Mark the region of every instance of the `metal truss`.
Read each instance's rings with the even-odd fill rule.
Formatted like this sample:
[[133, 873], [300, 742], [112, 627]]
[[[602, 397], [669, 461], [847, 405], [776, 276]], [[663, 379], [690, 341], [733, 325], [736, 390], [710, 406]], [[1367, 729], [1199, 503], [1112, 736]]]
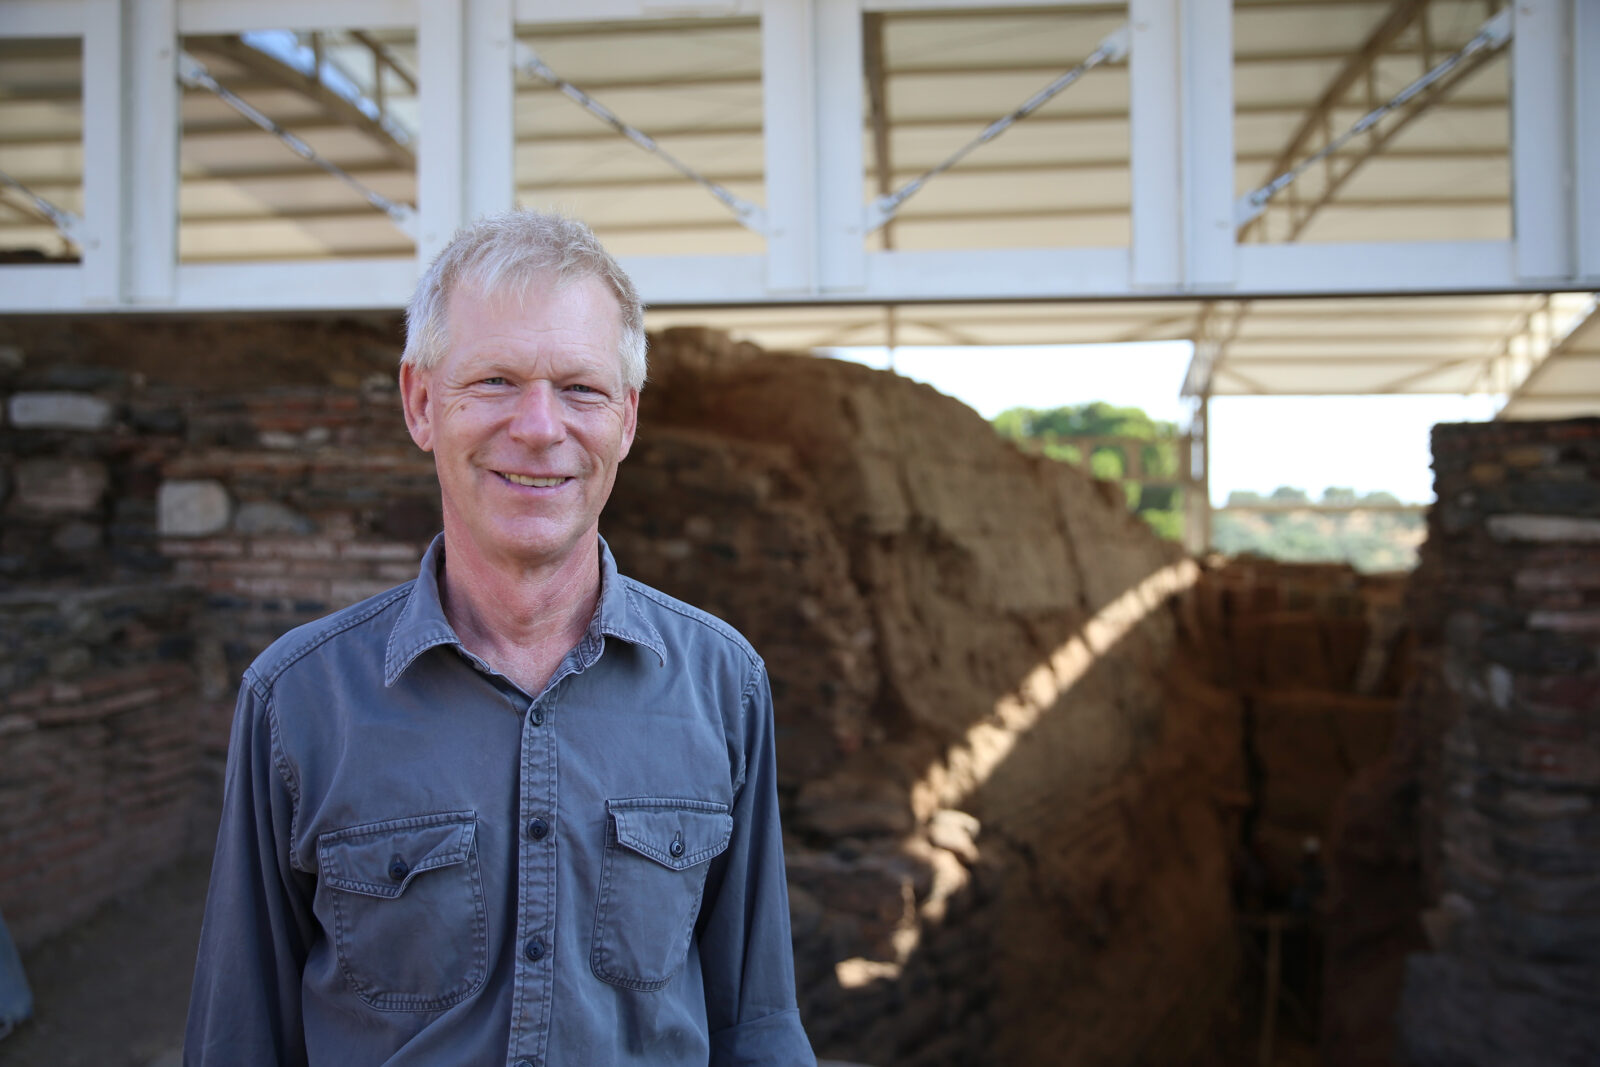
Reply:
[[[1294, 242], [1302, 236], [1317, 214], [1331, 203], [1363, 165], [1384, 151], [1402, 131], [1494, 57], [1512, 35], [1512, 11], [1498, 3], [1488, 5], [1495, 13], [1462, 49], [1441, 59], [1428, 30], [1428, 0], [1397, 0], [1360, 48], [1328, 84], [1314, 108], [1308, 112], [1269, 169], [1258, 189], [1240, 199], [1239, 240], [1264, 240], [1270, 200], [1285, 188], [1283, 242]], [[1212, 379], [1248, 318], [1250, 303], [1205, 304], [1193, 330], [1196, 350], [1182, 390], [1187, 396], [1208, 396], [1212, 390]], [[1388, 101], [1379, 101], [1375, 90], [1375, 66], [1406, 32], [1414, 29], [1421, 40], [1419, 77]], [[1331, 116], [1358, 90], [1365, 114], [1350, 130], [1336, 133]], [[1316, 163], [1324, 168], [1322, 187], [1314, 197], [1296, 198], [1292, 181]], [[1449, 364], [1402, 376], [1382, 391], [1399, 392], [1459, 364]], [[1552, 5], [1548, 11], [1534, 13], [1533, 32], [1550, 34], [1561, 16], [1560, 5]], [[1525, 324], [1502, 341], [1504, 350], [1522, 350], [1530, 342]], [[1229, 374], [1252, 391], [1265, 394], [1272, 391], [1233, 369]], [[1537, 215], [1529, 197], [1522, 197], [1516, 205], [1523, 216]], [[1554, 113], [1543, 116], [1545, 124], [1566, 113], [1557, 98]], [[1524, 50], [1524, 64], [1533, 55], [1533, 44]], [[1340, 151], [1360, 137], [1360, 142], [1349, 152]]]
[[[854, 304], [878, 310], [952, 301], [1224, 300], [1234, 304], [1265, 297], [1386, 293], [1536, 292], [1600, 287], [1600, 8], [1587, 0], [1518, 0], [1513, 15], [1514, 91], [1511, 105], [1514, 237], [1502, 240], [1319, 243], [1293, 240], [1366, 159], [1386, 150], [1393, 134], [1367, 133], [1363, 156], [1331, 155], [1345, 169], [1324, 185], [1324, 196], [1285, 205], [1295, 215], [1284, 241], [1235, 224], [1233, 12], [1230, 0], [1127, 0], [1128, 240], [1121, 246], [907, 248], [863, 187], [894, 197], [881, 21], [922, 10], [974, 15], [1023, 8], [1093, 8], [1086, 0], [724, 0], [666, 5], [656, 0], [592, 0], [580, 17], [594, 22], [760, 18], [764, 223], [758, 253], [647, 255], [626, 260], [646, 299], [657, 308]], [[390, 308], [402, 304], [420, 268], [463, 222], [514, 205], [516, 33], [574, 19], [570, 3], [543, 0], [0, 0], [0, 38], [76, 38], [83, 57], [81, 262], [0, 266], [0, 311]], [[294, 90], [315, 103], [328, 127], [356, 130], [375, 141], [389, 166], [415, 170], [416, 222], [411, 255], [220, 263], [180, 262], [178, 254], [178, 58], [184, 46], [249, 65], [254, 77]], [[239, 35], [282, 28], [368, 43], [387, 80], [415, 83], [419, 125], [417, 142], [404, 143], [319, 81], [243, 49]], [[1424, 3], [1400, 0], [1285, 143], [1273, 175], [1331, 140], [1329, 115], [1371, 80], [1375, 62], [1403, 33], [1424, 33]], [[387, 32], [402, 32], [418, 43], [414, 72], [381, 55]], [[1198, 333], [1213, 354], [1225, 349], [1229, 334], [1208, 321]], [[1210, 372], [1191, 377], [1201, 393]], [[1062, 55], [1059, 71], [1083, 59]]]

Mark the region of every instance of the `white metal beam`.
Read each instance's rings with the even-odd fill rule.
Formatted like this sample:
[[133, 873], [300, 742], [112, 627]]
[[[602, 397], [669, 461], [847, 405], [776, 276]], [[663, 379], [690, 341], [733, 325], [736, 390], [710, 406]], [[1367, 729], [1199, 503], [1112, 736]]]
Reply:
[[417, 0], [273, 0], [269, 4], [258, 0], [178, 0], [178, 30], [185, 35], [236, 34], [260, 30], [287, 29], [300, 31], [354, 29], [406, 29], [416, 24], [419, 6], [454, 7], [456, 3], [421, 3]]
[[1185, 280], [1191, 288], [1227, 287], [1235, 280], [1234, 153], [1232, 10], [1230, 0], [1180, 0], [1181, 50], [1183, 97], [1183, 191]]
[[1524, 279], [1558, 279], [1572, 276], [1575, 264], [1573, 249], [1575, 183], [1572, 153], [1573, 71], [1571, 30], [1573, 23], [1572, 0], [1519, 0], [1513, 7], [1512, 73], [1511, 88], [1513, 208], [1517, 274]]
[[63, 264], [20, 264], [0, 267], [0, 313], [55, 312], [81, 312], [87, 304], [84, 298], [83, 266]]
[[514, 90], [511, 0], [466, 0], [456, 4], [424, 3], [418, 12], [420, 125], [418, 161], [418, 258], [426, 263], [444, 247], [458, 228], [485, 214], [509, 209], [514, 204]]
[[762, 13], [762, 0], [634, 0], [586, 0], [577, 10], [571, 0], [515, 0], [515, 19], [519, 24], [570, 23], [576, 20], [593, 21], [701, 18], [713, 19], [722, 18], [754, 17]]
[[415, 261], [405, 258], [371, 260], [187, 265], [178, 267], [177, 282], [181, 306], [190, 310], [399, 309], [409, 299], [417, 274]]
[[81, 247], [83, 300], [87, 306], [112, 307], [125, 303], [124, 262], [125, 216], [135, 207], [127, 202], [123, 175], [128, 156], [125, 139], [131, 136], [124, 111], [126, 51], [125, 7], [122, 0], [87, 0], [91, 23], [83, 38], [83, 121], [82, 138], [84, 218]]
[[72, 37], [82, 35], [85, 23], [84, 0], [0, 0], [0, 38], [39, 38]]
[[773, 294], [814, 292], [817, 286], [816, 220], [819, 197], [816, 166], [817, 126], [816, 44], [815, 40], [817, 0], [767, 0], [762, 9], [762, 70], [767, 232], [766, 286]]
[[1573, 75], [1572, 90], [1573, 108], [1571, 130], [1573, 141], [1574, 188], [1574, 231], [1576, 238], [1576, 267], [1578, 274], [1595, 280], [1594, 284], [1600, 287], [1600, 4], [1587, 0], [1575, 4], [1572, 38]]
[[[865, 0], [864, 10], [883, 12], [902, 12], [935, 11], [954, 9], [968, 10], [985, 5], [979, 0]], [[1103, 0], [1002, 0], [1001, 6], [1009, 8], [1103, 6]]]
[[1131, 193], [1131, 265], [1134, 287], [1170, 288], [1179, 284], [1183, 276], [1183, 211], [1180, 66], [1179, 59], [1178, 0], [1130, 0], [1129, 102]]
[[84, 45], [84, 156], [83, 299], [88, 306], [167, 305], [172, 301], [177, 250], [178, 98], [175, 0], [87, 0]]
[[816, 25], [814, 62], [817, 97], [816, 143], [818, 288], [823, 292], [859, 291], [865, 284], [863, 115], [864, 83], [863, 23], [859, 0], [816, 0]]
[[[1172, 288], [1156, 291], [1131, 285], [1127, 248], [874, 252], [866, 256], [866, 285], [858, 292], [826, 294], [819, 302], [833, 304], [1190, 299], [1209, 296], [1238, 300], [1279, 297], [1547, 292], [1550, 286], [1520, 279], [1514, 272], [1514, 248], [1510, 241], [1240, 246], [1237, 283], [1214, 291]], [[182, 266], [172, 310], [274, 310], [404, 306], [416, 274], [415, 260], [403, 258]], [[767, 288], [760, 255], [684, 255], [623, 258], [646, 303], [654, 307], [815, 305], [820, 296], [811, 292], [774, 293]], [[75, 268], [64, 266], [0, 266], [0, 313], [79, 308]], [[1568, 283], [1566, 289], [1592, 288]], [[140, 310], [130, 302], [121, 310]]]

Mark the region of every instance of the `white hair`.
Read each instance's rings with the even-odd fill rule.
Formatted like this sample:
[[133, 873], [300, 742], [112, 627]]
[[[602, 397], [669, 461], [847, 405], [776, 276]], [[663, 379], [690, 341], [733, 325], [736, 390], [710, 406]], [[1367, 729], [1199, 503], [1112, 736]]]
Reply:
[[647, 362], [642, 303], [631, 280], [584, 223], [560, 216], [529, 211], [514, 211], [485, 218], [457, 232], [448, 246], [437, 256], [419, 282], [406, 311], [406, 341], [402, 362], [421, 370], [439, 363], [449, 345], [447, 307], [451, 294], [464, 283], [474, 285], [485, 297], [524, 292], [553, 278], [555, 289], [592, 277], [604, 282], [619, 304], [621, 333], [619, 356], [625, 381], [629, 388], [642, 389], [646, 378]]

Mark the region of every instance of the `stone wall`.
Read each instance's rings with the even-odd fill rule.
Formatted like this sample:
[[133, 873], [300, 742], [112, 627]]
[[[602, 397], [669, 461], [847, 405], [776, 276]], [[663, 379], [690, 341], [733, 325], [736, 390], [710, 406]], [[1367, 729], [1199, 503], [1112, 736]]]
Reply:
[[186, 591], [147, 584], [66, 590], [33, 588], [0, 594], [0, 630], [11, 675], [25, 680], [0, 688], [0, 908], [17, 942], [25, 946], [86, 916], [107, 899], [138, 884], [192, 844], [198, 718], [191, 624], [196, 603]]
[[[1178, 608], [1198, 569], [1126, 514], [1116, 489], [1002, 443], [973, 412], [927, 388], [854, 365], [763, 354], [715, 334], [679, 330], [657, 339], [639, 438], [602, 525], [625, 570], [717, 612], [747, 632], [772, 666], [802, 1007], [820, 1053], [877, 1064], [1204, 1062], [1235, 989], [1228, 856], [1243, 778], [1238, 707], [1188, 664], [1169, 669], [1179, 630], [1197, 623]], [[9, 422], [0, 456], [7, 574], [41, 604], [115, 580], [172, 597], [168, 654], [187, 674], [168, 678], [165, 725], [182, 722], [191, 838], [208, 835], [232, 689], [246, 660], [286, 627], [414, 574], [414, 561], [439, 520], [430, 462], [406, 440], [390, 378], [398, 348], [394, 323], [338, 320], [10, 321], [0, 331], [12, 355], [7, 399], [54, 390], [103, 399], [112, 415], [95, 429], [47, 429]], [[7, 745], [4, 773], [42, 811], [66, 762]], [[37, 931], [66, 920], [68, 909], [0, 879], [0, 909], [39, 908]], [[54, 699], [73, 670], [70, 653], [13, 682]], [[26, 472], [31, 459], [102, 464], [63, 480]], [[104, 731], [62, 746], [126, 753], [122, 736]], [[48, 716], [26, 711], [8, 728], [42, 733]], [[81, 899], [94, 903], [134, 879], [120, 873]], [[52, 814], [47, 835], [73, 841]], [[171, 855], [177, 837], [145, 852]]]
[[1407, 709], [1408, 758], [1417, 787], [1412, 813], [1420, 830], [1420, 883], [1427, 950], [1408, 959], [1399, 1022], [1402, 1061], [1412, 1065], [1592, 1064], [1600, 1061], [1600, 418], [1561, 422], [1440, 425], [1432, 435], [1438, 499], [1410, 602], [1421, 644], [1419, 682]]
[[[357, 388], [379, 350], [392, 369], [394, 329], [354, 322], [10, 319], [0, 322], [0, 835], [0, 911], [24, 947], [83, 918], [184, 851], [210, 847], [234, 688], [245, 664], [281, 631], [412, 575], [419, 548], [439, 525], [430, 463], [405, 436], [393, 387]], [[303, 384], [249, 385], [263, 365]], [[207, 355], [180, 361], [173, 351]]]

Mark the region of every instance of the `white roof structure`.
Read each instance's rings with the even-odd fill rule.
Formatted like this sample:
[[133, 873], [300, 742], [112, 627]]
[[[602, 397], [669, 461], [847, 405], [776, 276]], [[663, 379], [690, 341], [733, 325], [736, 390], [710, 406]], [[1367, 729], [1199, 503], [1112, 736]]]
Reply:
[[562, 210], [587, 220], [631, 270], [652, 308], [652, 325], [708, 323], [786, 350], [846, 344], [1001, 344], [1193, 339], [1198, 352], [1185, 389], [1190, 395], [1495, 391], [1510, 395], [1508, 417], [1600, 412], [1600, 363], [1590, 294], [1600, 287], [1600, 3], [1576, 0], [1128, 0], [1124, 3], [955, 0], [190, 0], [0, 0], [0, 253], [0, 313], [400, 307], [424, 262], [464, 220], [514, 204]]

